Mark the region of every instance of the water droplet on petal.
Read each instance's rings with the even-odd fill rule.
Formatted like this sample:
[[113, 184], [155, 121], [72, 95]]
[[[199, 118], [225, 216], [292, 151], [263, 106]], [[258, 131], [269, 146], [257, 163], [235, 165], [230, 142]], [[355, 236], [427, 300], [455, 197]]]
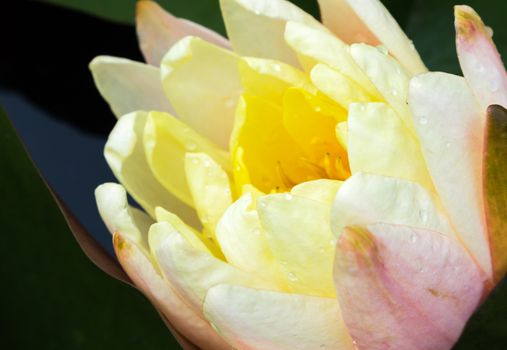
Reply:
[[428, 214], [426, 210], [421, 209], [420, 211], [419, 209], [419, 217], [422, 222], [425, 223], [428, 221]]
[[233, 98], [228, 98], [225, 102], [225, 106], [228, 108], [233, 108], [235, 105], [235, 99]]
[[391, 92], [391, 93], [393, 96], [397, 96], [398, 95], [398, 91], [395, 89], [394, 88]]
[[197, 165], [200, 163], [199, 159], [195, 158], [193, 159], [192, 160], [192, 164]]
[[282, 69], [280, 64], [275, 64], [274, 63], [273, 68], [276, 72], [281, 72], [281, 68]]
[[285, 266], [289, 263], [287, 261], [283, 260], [279, 263], [281, 263], [281, 265]]
[[294, 273], [290, 272], [287, 274], [287, 278], [291, 281], [294, 282], [298, 280], [297, 276]]
[[293, 195], [289, 193], [286, 193], [285, 195], [285, 199], [289, 201], [293, 199]]
[[416, 243], [418, 239], [417, 235], [414, 233], [412, 235], [411, 233], [410, 239], [412, 243]]
[[420, 117], [419, 120], [419, 124], [424, 125], [426, 125], [428, 123], [428, 119], [425, 117]]
[[197, 149], [197, 145], [193, 142], [188, 142], [186, 145], [186, 149], [189, 151], [193, 151]]
[[448, 148], [450, 148], [451, 144], [452, 143], [448, 142], [444, 145]]
[[485, 26], [485, 29], [488, 35], [492, 38], [494, 34], [494, 32], [492, 28], [488, 26]]

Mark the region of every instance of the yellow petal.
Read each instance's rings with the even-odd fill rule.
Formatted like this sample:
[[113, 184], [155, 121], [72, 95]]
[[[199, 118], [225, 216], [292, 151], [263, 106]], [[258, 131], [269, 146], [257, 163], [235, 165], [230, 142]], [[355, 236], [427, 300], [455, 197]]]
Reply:
[[395, 59], [391, 57], [382, 49], [362, 44], [356, 44], [351, 46], [351, 54], [356, 62], [366, 74], [380, 92], [387, 103], [402, 117], [403, 121], [410, 130], [413, 130], [413, 124], [410, 115], [410, 111], [408, 107], [408, 89], [410, 77]]
[[286, 27], [284, 35], [288, 45], [297, 53], [302, 64], [307, 71], [311, 70], [316, 63], [325, 63], [365, 89], [366, 93], [374, 98], [379, 99], [380, 95], [364, 73], [360, 69], [352, 58], [349, 51], [349, 47], [337, 38], [328, 32], [316, 29], [303, 23], [289, 22]]
[[161, 62], [163, 88], [177, 115], [187, 124], [201, 134], [222, 147], [227, 148], [232, 127], [235, 106], [241, 91], [240, 81], [237, 67], [239, 58], [233, 53], [195, 37], [186, 37], [173, 46]]
[[121, 182], [136, 201], [154, 218], [155, 207], [160, 206], [178, 214], [187, 222], [193, 225], [197, 225], [198, 221], [193, 210], [181, 202], [166, 189], [154, 176], [150, 169], [144, 150], [143, 142], [146, 141], [143, 134], [148, 117], [146, 112], [135, 112], [124, 116], [120, 118], [111, 133], [105, 146], [104, 153], [107, 162], [117, 179]]
[[292, 195], [303, 197], [324, 203], [330, 205], [332, 204], [339, 189], [342, 186], [343, 182], [341, 181], [325, 179], [320, 179], [318, 180], [310, 181], [299, 184], [294, 187], [291, 191]]
[[262, 350], [270, 349], [283, 350], [310, 350], [321, 349], [344, 350], [353, 350], [355, 347], [343, 321], [338, 303], [335, 298], [320, 298], [294, 294], [288, 294], [258, 290], [230, 285], [220, 285], [211, 289], [206, 297], [204, 308], [205, 315], [217, 330], [235, 349]]
[[[231, 140], [231, 147], [233, 162], [233, 171], [235, 183], [238, 193], [241, 193], [242, 188], [245, 183], [250, 183], [260, 190], [266, 193], [276, 190], [290, 189], [295, 184], [308, 180], [308, 168], [301, 160], [303, 152], [288, 134], [283, 125], [283, 114], [280, 107], [265, 100], [245, 94], [240, 100], [237, 111], [234, 131]], [[316, 173], [314, 178], [318, 178]]]
[[404, 225], [433, 230], [449, 236], [454, 236], [450, 223], [437, 206], [436, 201], [437, 197], [418, 184], [397, 178], [362, 173], [358, 173], [349, 178], [341, 187], [337, 194], [332, 208], [331, 221], [332, 230], [335, 236], [340, 236], [345, 227], [363, 226], [380, 222], [398, 225]]
[[379, 0], [319, 0], [322, 9], [324, 24], [329, 24], [335, 33], [349, 43], [360, 42], [364, 42], [373, 45], [383, 44], [401, 63], [411, 74], [419, 74], [427, 71], [419, 55], [411, 42], [393, 17], [385, 7]]
[[349, 171], [347, 155], [340, 146], [335, 135], [335, 129], [337, 122], [346, 120], [346, 111], [322, 96], [311, 94], [300, 88], [292, 88], [287, 90], [284, 99], [283, 111], [284, 125], [291, 138], [298, 144], [305, 154], [299, 161], [306, 166], [308, 177], [305, 181], [318, 178], [324, 178], [343, 179], [349, 176]]
[[342, 122], [337, 123], [336, 129], [336, 133], [337, 139], [339, 143], [344, 150], [348, 150], [348, 124], [346, 121]]
[[187, 153], [185, 157], [185, 167], [186, 177], [197, 213], [209, 237], [215, 240], [215, 228], [222, 215], [232, 203], [232, 198], [229, 180], [228, 176], [225, 172], [211, 157], [204, 153]]
[[348, 150], [350, 166], [352, 173], [363, 172], [400, 178], [416, 182], [433, 191], [433, 185], [426, 166], [418, 141], [405, 126], [398, 115], [387, 105], [383, 103], [369, 103], [367, 104], [355, 104], [350, 107], [348, 126]]
[[248, 56], [274, 59], [285, 62], [294, 66], [298, 66], [298, 62], [295, 54], [286, 44], [283, 37], [286, 21], [293, 21], [306, 23], [314, 27], [325, 30], [319, 22], [296, 6], [285, 0], [220, 0], [221, 8], [228, 36], [230, 39], [235, 52], [243, 56]]
[[310, 73], [311, 79], [315, 86], [326, 95], [339, 104], [348, 111], [350, 103], [377, 101], [383, 100], [378, 98], [374, 98], [367, 94], [363, 88], [347, 77], [343, 74], [336, 70], [331, 68], [325, 64], [319, 63], [314, 66]]
[[160, 80], [160, 71], [158, 68], [141, 63], [122, 58], [106, 56], [98, 56], [92, 60], [89, 66], [93, 76], [95, 84], [100, 93], [110, 106], [117, 119], [127, 113], [143, 110], [155, 110], [171, 112], [172, 108], [164, 93]]
[[251, 193], [246, 193], [228, 208], [217, 225], [216, 233], [216, 237], [227, 260], [230, 264], [244, 271], [268, 280], [280, 282], [280, 287], [284, 288], [284, 279], [280, 274], [278, 263], [275, 259], [268, 244], [265, 232], [261, 226], [255, 206], [257, 201]]
[[282, 62], [273, 60], [247, 57], [244, 57], [240, 60], [239, 67], [241, 78], [241, 82], [245, 93], [268, 100], [274, 103], [281, 104], [286, 89], [292, 86], [304, 86], [309, 88], [309, 81], [305, 74], [291, 66]]
[[[148, 117], [144, 131], [144, 145], [149, 166], [154, 175], [160, 182], [168, 190], [181, 200], [189, 205], [194, 205], [186, 177], [184, 166], [184, 160], [186, 152], [203, 152], [208, 154], [225, 168], [230, 167], [230, 162], [227, 153], [221, 150], [182, 122], [169, 114], [157, 112], [151, 112]], [[164, 208], [170, 209], [162, 205], [158, 205]]]
[[136, 28], [141, 50], [147, 62], [153, 65], [158, 66], [166, 52], [179, 40], [188, 35], [196, 36], [208, 41], [226, 48], [230, 46], [227, 40], [220, 35], [196, 23], [183, 19], [176, 18], [166, 11], [154, 1], [143, 0], [136, 3]]
[[120, 263], [125, 271], [135, 284], [150, 300], [157, 309], [166, 317], [170, 324], [194, 343], [211, 350], [225, 350], [229, 348], [217, 334], [203, 317], [203, 316], [194, 310], [177, 294], [172, 285], [167, 282], [152, 263], [143, 250], [136, 244], [117, 232], [114, 236], [113, 242], [116, 254]]
[[285, 274], [290, 292], [325, 297], [334, 297], [335, 293], [333, 284], [332, 273], [335, 246], [335, 241], [330, 229], [330, 205], [321, 202], [287, 193], [269, 195], [259, 198], [258, 212], [261, 224], [266, 232], [267, 239], [274, 255], [280, 264], [280, 267]]
[[[176, 215], [158, 206], [155, 211], [157, 222], [168, 222], [183, 236], [192, 247], [200, 251], [209, 253], [220, 259], [224, 259], [219, 247], [206, 236], [186, 224]], [[159, 245], [152, 242], [149, 246], [157, 246]], [[155, 251], [151, 253], [155, 256]]]
[[151, 226], [149, 235], [165, 235], [165, 239], [152, 240], [159, 245], [151, 248], [156, 254], [156, 258], [165, 276], [176, 289], [181, 296], [200, 314], [202, 314], [202, 306], [208, 289], [218, 284], [227, 283], [249, 287], [276, 290], [276, 286], [269, 282], [253, 278], [251, 274], [242, 271], [208, 254], [193, 248], [168, 222], [161, 222]]

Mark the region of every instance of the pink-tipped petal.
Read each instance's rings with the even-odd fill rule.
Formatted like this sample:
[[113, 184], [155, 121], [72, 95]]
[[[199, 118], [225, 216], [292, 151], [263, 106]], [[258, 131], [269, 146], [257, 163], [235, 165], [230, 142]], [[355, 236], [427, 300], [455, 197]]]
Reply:
[[349, 43], [356, 43], [360, 42], [372, 45], [384, 45], [388, 50], [404, 67], [410, 74], [416, 74], [428, 71], [421, 59], [412, 42], [406, 35], [394, 18], [379, 0], [318, 0], [321, 7], [324, 24], [328, 27], [343, 40]]
[[433, 231], [382, 224], [376, 224], [363, 229], [345, 229], [337, 245], [335, 268], [335, 281], [338, 298], [344, 319], [358, 350], [397, 349], [426, 350], [449, 350], [460, 335], [465, 324], [479, 303], [483, 292], [483, 281], [480, 273], [475, 264], [457, 241]]
[[484, 111], [489, 105], [498, 104], [507, 107], [507, 75], [501, 58], [491, 37], [491, 32], [485, 26], [478, 14], [471, 8], [467, 6], [455, 6], [456, 45], [461, 68], [467, 81]]
[[220, 35], [196, 23], [183, 19], [176, 18], [159, 6], [156, 2], [147, 0], [137, 1], [136, 16], [136, 28], [142, 53], [148, 63], [157, 66], [160, 64], [162, 58], [172, 45], [184, 37], [189, 35], [199, 37], [207, 41], [226, 48], [230, 48], [229, 42]]
[[203, 319], [180, 299], [169, 284], [161, 276], [157, 271], [150, 260], [140, 247], [122, 235], [118, 231], [114, 236], [114, 248], [117, 256], [122, 266], [138, 288], [148, 297], [153, 304], [165, 317], [172, 326], [191, 341], [202, 348], [217, 350], [224, 350], [229, 348], [210, 326], [208, 322]]
[[432, 72], [420, 75], [411, 80], [409, 98], [412, 115], [426, 163], [437, 192], [454, 227], [460, 238], [476, 259], [478, 263], [488, 276], [492, 276], [491, 261], [487, 235], [484, 222], [481, 174], [482, 162], [483, 136], [485, 113], [481, 111], [464, 78], [448, 74]]
[[310, 350], [322, 349], [335, 350], [353, 350], [354, 346], [341, 317], [338, 302], [333, 298], [322, 298], [296, 294], [288, 294], [222, 284], [211, 288], [207, 294], [204, 306], [204, 312], [206, 316], [217, 330], [230, 344], [235, 350]]

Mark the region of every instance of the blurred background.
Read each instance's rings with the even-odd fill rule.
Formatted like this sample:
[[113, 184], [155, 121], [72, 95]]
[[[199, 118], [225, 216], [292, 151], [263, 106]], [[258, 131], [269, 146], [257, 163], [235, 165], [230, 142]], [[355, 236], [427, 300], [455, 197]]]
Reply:
[[[0, 240], [3, 253], [0, 269], [2, 282], [0, 324], [2, 330], [0, 348], [9, 349], [180, 349], [156, 312], [136, 290], [108, 277], [88, 260], [75, 241], [58, 209], [25, 152], [19, 138], [43, 176], [97, 241], [112, 255], [110, 236], [101, 222], [95, 207], [93, 191], [97, 185], [114, 179], [103, 158], [102, 151], [107, 136], [114, 124], [115, 118], [94, 87], [87, 65], [94, 56], [105, 54], [143, 60], [137, 45], [134, 25], [135, 0], [16, 0], [2, 4], [0, 26], [0, 105], [6, 113], [0, 115]], [[454, 46], [453, 11], [454, 0], [384, 0], [385, 4], [412, 39], [430, 69], [460, 74]], [[507, 349], [507, 287], [504, 282], [470, 322], [460, 342], [454, 349]], [[217, 0], [159, 0], [160, 4], [177, 16], [187, 18], [225, 34]], [[502, 53], [507, 53], [507, 32], [505, 25], [507, 0], [466, 0], [494, 30], [494, 39]], [[319, 17], [316, 0], [292, 0], [312, 15]]]

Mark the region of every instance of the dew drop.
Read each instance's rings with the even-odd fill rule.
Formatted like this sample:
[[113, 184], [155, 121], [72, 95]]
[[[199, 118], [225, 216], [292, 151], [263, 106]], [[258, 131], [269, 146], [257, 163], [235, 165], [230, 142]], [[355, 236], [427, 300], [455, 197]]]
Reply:
[[421, 210], [423, 209], [419, 210], [419, 217], [422, 222], [425, 223], [428, 221], [428, 214], [426, 210]]
[[288, 265], [288, 262], [284, 260], [283, 260], [279, 263], [282, 263], [280, 264], [284, 266]]
[[193, 159], [192, 160], [192, 164], [197, 165], [200, 163], [199, 159], [195, 158]]
[[228, 98], [225, 102], [226, 109], [227, 108], [233, 108], [235, 105], [235, 99], [231, 98]]
[[204, 163], [204, 167], [210, 167], [211, 165], [211, 161], [210, 160], [206, 160]]
[[315, 106], [314, 110], [316, 111], [314, 112], [320, 112], [321, 111], [321, 107], [319, 106]]
[[365, 104], [360, 104], [359, 106], [359, 110], [362, 112], [363, 112], [367, 109], [366, 108]]
[[289, 201], [293, 199], [293, 195], [289, 193], [286, 193], [285, 195], [285, 199]]
[[281, 68], [282, 69], [280, 64], [275, 64], [274, 63], [273, 68], [276, 72], [281, 72]]
[[450, 148], [451, 144], [452, 143], [448, 142], [444, 145], [448, 148]]
[[415, 234], [411, 234], [410, 239], [410, 240], [412, 243], [416, 243], [418, 239], [417, 235]]
[[287, 274], [287, 278], [291, 281], [294, 282], [298, 280], [297, 276], [294, 273], [290, 272]]
[[391, 93], [393, 96], [397, 96], [398, 95], [398, 91], [395, 89], [394, 88], [391, 92]]
[[494, 32], [492, 28], [488, 26], [485, 26], [485, 29], [488, 35], [492, 38], [494, 34]]
[[388, 55], [388, 50], [385, 46], [381, 45], [380, 45], [376, 47], [378, 48], [378, 49], [382, 54], [387, 55]]
[[419, 124], [424, 125], [425, 125], [429, 122], [428, 121], [426, 117], [420, 117], [419, 120]]

